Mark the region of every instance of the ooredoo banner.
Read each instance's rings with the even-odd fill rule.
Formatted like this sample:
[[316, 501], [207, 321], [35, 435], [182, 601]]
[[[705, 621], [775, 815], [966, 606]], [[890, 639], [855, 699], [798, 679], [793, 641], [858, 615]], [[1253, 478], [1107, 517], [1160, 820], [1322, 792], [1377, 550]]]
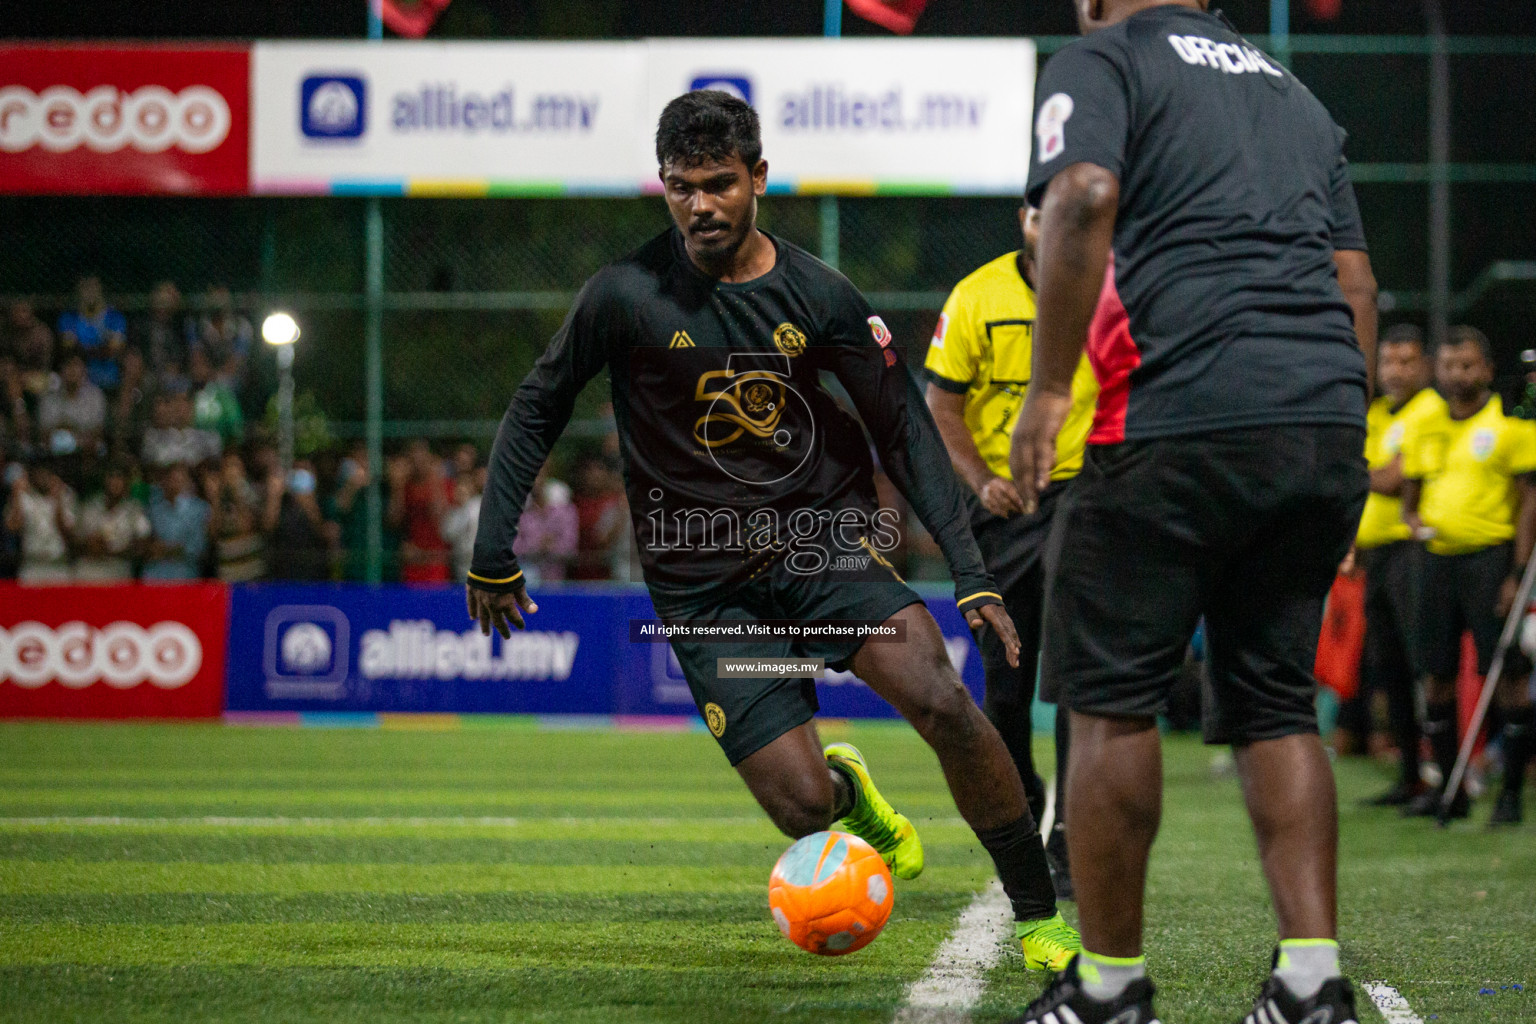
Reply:
[[239, 194], [247, 191], [249, 179], [249, 55], [245, 46], [50, 46], [0, 45], [0, 192], [40, 194]]
[[228, 624], [228, 588], [215, 583], [122, 586], [44, 587], [0, 583], [0, 717], [117, 718], [150, 717], [181, 718], [215, 717], [223, 711], [226, 635]]

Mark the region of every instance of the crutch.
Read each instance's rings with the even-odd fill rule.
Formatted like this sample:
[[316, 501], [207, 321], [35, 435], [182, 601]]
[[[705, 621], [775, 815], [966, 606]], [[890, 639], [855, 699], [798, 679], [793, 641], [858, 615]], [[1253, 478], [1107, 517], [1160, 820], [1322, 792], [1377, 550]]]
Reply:
[[1471, 755], [1488, 709], [1502, 675], [1506, 654], [1518, 631], [1521, 621], [1527, 612], [1533, 585], [1536, 585], [1536, 549], [1527, 562], [1512, 606], [1508, 614], [1478, 702], [1459, 750], [1457, 761], [1444, 789], [1436, 816], [1437, 822], [1443, 828], [1448, 822], [1450, 808], [1470, 762]]

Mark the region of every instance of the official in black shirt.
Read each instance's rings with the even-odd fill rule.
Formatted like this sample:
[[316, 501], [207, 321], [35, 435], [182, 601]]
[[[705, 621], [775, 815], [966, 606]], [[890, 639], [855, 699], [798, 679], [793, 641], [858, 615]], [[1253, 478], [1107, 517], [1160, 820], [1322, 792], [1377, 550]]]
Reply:
[[1084, 1023], [1152, 1018], [1152, 991], [1142, 961], [1142, 908], [1147, 860], [1159, 818], [1161, 769], [1157, 725], [1199, 617], [1206, 620], [1215, 704], [1207, 709], [1207, 730], [1233, 745], [1279, 924], [1278, 962], [1248, 1021], [1354, 1020], [1352, 989], [1339, 975], [1335, 899], [1337, 820], [1332, 772], [1317, 732], [1313, 668], [1325, 594], [1352, 541], [1369, 486], [1363, 453], [1368, 366], [1375, 340], [1375, 286], [1343, 152], [1344, 135], [1313, 95], [1287, 70], [1249, 44], [1202, 0], [1076, 0], [1083, 38], [1054, 55], [1041, 75], [1028, 199], [1042, 208], [1040, 278], [1032, 386], [1014, 435], [1012, 476], [1027, 502], [1046, 482], [1084, 343], [1103, 387], [1083, 471], [1058, 507], [1048, 550], [1042, 684], [1072, 708], [1068, 801], [1074, 810], [1069, 842], [1085, 952], [1023, 1019], [1065, 1019], [1064, 1004]]
[[[960, 682], [932, 616], [882, 555], [893, 545], [895, 524], [877, 508], [870, 445], [943, 551], [954, 575], [958, 605], [974, 630], [996, 629], [1017, 665], [1018, 640], [969, 530], [959, 488], [933, 420], [884, 323], [847, 279], [805, 252], [755, 228], [756, 203], [767, 187], [757, 116], [747, 104], [719, 92], [699, 91], [676, 98], [663, 112], [656, 137], [660, 175], [675, 226], [588, 280], [563, 325], [511, 401], [493, 448], [468, 587], [470, 615], [505, 636], [535, 609], [513, 555], [518, 519], [535, 476], [571, 415], [577, 393], [597, 372], [608, 370], [630, 507], [647, 585], [660, 617], [668, 621], [867, 620], [897, 624], [906, 642], [865, 644], [856, 639], [743, 639], [727, 644], [671, 639], [700, 712], [729, 759], [775, 824], [793, 838], [824, 830], [837, 819], [875, 845], [900, 877], [914, 877], [923, 865], [917, 833], [874, 790], [858, 752], [846, 744], [822, 749], [814, 724], [815, 689], [807, 678], [721, 678], [716, 657], [821, 657], [832, 668], [850, 668], [910, 720], [937, 753], [959, 808], [994, 858], [1019, 920], [1077, 941], [1057, 913], [1041, 841], [1008, 750]], [[870, 434], [821, 385], [823, 371], [839, 380]]]

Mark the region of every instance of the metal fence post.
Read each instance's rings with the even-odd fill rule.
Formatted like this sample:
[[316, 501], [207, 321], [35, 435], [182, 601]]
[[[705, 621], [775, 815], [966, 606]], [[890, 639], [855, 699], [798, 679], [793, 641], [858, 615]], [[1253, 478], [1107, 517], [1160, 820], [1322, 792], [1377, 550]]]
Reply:
[[[819, 206], [820, 226], [820, 258], [835, 270], [840, 266], [840, 214], [839, 199], [835, 194], [821, 197]], [[824, 0], [824, 36], [830, 38], [840, 38], [842, 29], [843, 0]]]
[[1287, 67], [1291, 62], [1291, 52], [1289, 26], [1290, 22], [1290, 0], [1270, 0], [1270, 54]]
[[1429, 262], [1429, 295], [1428, 334], [1432, 347], [1444, 342], [1448, 330], [1450, 307], [1450, 269], [1451, 225], [1450, 185], [1448, 169], [1451, 137], [1449, 64], [1445, 25], [1440, 0], [1424, 0], [1424, 13], [1431, 39], [1429, 87], [1429, 156], [1430, 162], [1428, 254]]
[[367, 579], [371, 584], [382, 580], [383, 552], [382, 548], [383, 402], [382, 318], [383, 314], [383, 221], [380, 199], [367, 199], [366, 225], [365, 337], [366, 431], [369, 477], [366, 499], [367, 523]]

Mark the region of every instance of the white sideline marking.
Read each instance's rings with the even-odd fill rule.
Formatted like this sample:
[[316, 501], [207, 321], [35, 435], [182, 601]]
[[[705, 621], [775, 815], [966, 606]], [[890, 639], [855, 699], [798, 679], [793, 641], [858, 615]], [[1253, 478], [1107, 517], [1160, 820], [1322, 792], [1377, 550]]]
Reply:
[[1001, 958], [1006, 945], [1013, 935], [1012, 907], [995, 877], [973, 900], [961, 915], [954, 931], [938, 949], [927, 971], [908, 991], [905, 1005], [896, 1014], [893, 1024], [958, 1024], [969, 1019], [969, 1012], [979, 1000], [985, 987], [985, 975]]
[[1413, 1011], [1403, 996], [1393, 987], [1382, 980], [1363, 984], [1366, 990], [1387, 1024], [1424, 1024], [1423, 1020]]
[[764, 824], [761, 816], [708, 818], [648, 817], [542, 817], [453, 816], [447, 817], [400, 816], [317, 817], [313, 816], [245, 816], [139, 817], [107, 816], [39, 816], [35, 817], [0, 817], [0, 828], [55, 826], [151, 828], [162, 827], [218, 827], [243, 828], [390, 826], [403, 827], [516, 827], [534, 824], [548, 824], [574, 826], [601, 825], [643, 825], [664, 826], [690, 824], [751, 825]]
[[1046, 784], [1046, 798], [1041, 820], [1039, 823], [1042, 840], [1048, 841], [1054, 824], [1055, 814], [1055, 799], [1056, 781], [1054, 775]]

